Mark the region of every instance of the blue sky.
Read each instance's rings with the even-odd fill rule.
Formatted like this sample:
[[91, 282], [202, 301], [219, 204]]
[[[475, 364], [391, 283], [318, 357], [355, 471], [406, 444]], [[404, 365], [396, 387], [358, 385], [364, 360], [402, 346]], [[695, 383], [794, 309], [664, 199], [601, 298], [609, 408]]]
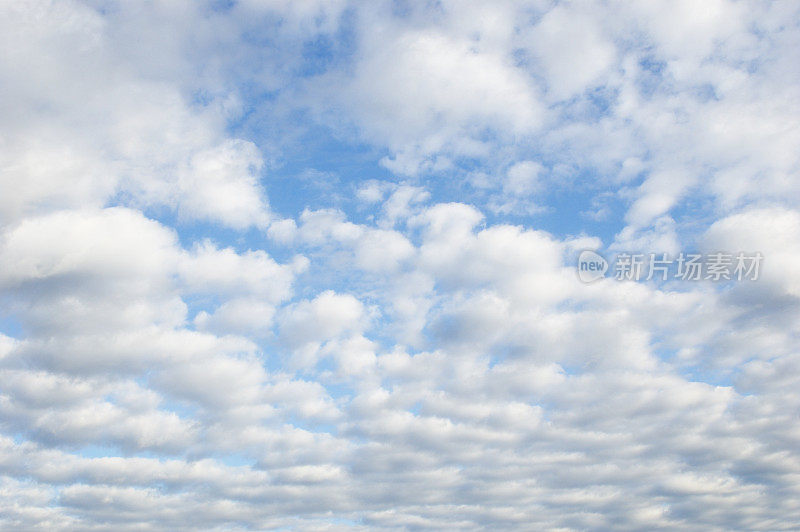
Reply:
[[[696, 2], [415, 1], [277, 0], [115, 2], [102, 0], [30, 1], [0, 5], [0, 397], [0, 528], [12, 530], [516, 530], [791, 530], [800, 527], [799, 457], [800, 321], [800, 13], [793, 3], [715, 0]], [[587, 248], [604, 254], [761, 253], [764, 260], [757, 281], [616, 281], [613, 269], [595, 282], [580, 282], [575, 260]]]

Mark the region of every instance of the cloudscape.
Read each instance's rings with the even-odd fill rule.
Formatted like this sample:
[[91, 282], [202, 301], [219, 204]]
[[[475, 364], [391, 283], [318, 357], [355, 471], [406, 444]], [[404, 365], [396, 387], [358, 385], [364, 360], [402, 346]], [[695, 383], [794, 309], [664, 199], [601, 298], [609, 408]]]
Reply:
[[747, 0], [543, 1], [376, 0], [11, 0], [0, 2], [0, 530], [70, 531], [281, 530], [800, 530], [800, 3]]

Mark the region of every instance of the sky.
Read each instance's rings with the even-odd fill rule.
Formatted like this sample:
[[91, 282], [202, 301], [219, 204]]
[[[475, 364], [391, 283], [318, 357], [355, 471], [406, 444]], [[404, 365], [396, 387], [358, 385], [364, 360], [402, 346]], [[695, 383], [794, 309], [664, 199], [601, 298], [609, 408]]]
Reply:
[[[0, 527], [4, 530], [798, 530], [800, 520], [800, 3], [789, 1], [627, 1], [277, 0], [27, 0], [0, 3]], [[618, 278], [614, 257], [651, 254], [762, 255], [757, 279]], [[606, 275], [585, 283], [575, 261], [585, 249], [609, 260]]]

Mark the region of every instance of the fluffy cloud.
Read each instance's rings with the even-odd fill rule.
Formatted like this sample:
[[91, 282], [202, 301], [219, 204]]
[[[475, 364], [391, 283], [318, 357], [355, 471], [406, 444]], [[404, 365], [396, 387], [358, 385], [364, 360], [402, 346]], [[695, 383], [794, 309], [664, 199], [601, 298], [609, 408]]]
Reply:
[[612, 40], [603, 35], [597, 20], [574, 8], [558, 6], [546, 13], [539, 22], [529, 30], [527, 43], [532, 54], [540, 63], [544, 72], [549, 95], [555, 100], [564, 100], [593, 87], [598, 78], [614, 64], [616, 51]]
[[[11, 3], [0, 6], [0, 80], [6, 90], [0, 106], [0, 527], [19, 530], [326, 529], [796, 529], [800, 523], [798, 389], [800, 215], [798, 209], [797, 5], [750, 2], [557, 4], [542, 2], [240, 2], [109, 4], [82, 1]], [[609, 278], [583, 285], [574, 270], [575, 255], [587, 248], [605, 251], [763, 253], [761, 279], [753, 282], [624, 282]], [[337, 176], [313, 202], [296, 176]]]
[[[263, 161], [258, 149], [250, 142], [225, 138], [225, 105], [193, 106], [190, 96], [191, 88], [164, 77], [167, 69], [183, 70], [180, 62], [152, 72], [152, 59], [182, 44], [178, 41], [182, 35], [159, 36], [154, 55], [130, 58], [124, 22], [102, 16], [101, 12], [81, 2], [37, 2], [26, 5], [4, 5], [3, 48], [7, 50], [0, 75], [9, 88], [9, 97], [4, 100], [6, 120], [2, 135], [3, 187], [16, 190], [0, 199], [0, 221], [6, 222], [31, 213], [44, 212], [61, 207], [102, 206], [118, 197], [128, 197], [137, 205], [164, 205], [191, 219], [208, 218], [236, 227], [265, 223], [269, 215], [257, 180]], [[187, 3], [180, 11], [190, 19], [197, 13]], [[153, 17], [171, 16], [160, 12], [161, 7], [154, 8]], [[127, 13], [134, 18], [141, 14]]]
[[[392, 17], [388, 6], [379, 3], [375, 10], [363, 10], [359, 35], [364, 52], [357, 57], [353, 74], [345, 79], [326, 79], [324, 83], [341, 85], [341, 100], [356, 119], [366, 138], [388, 145], [395, 153], [382, 161], [390, 169], [401, 174], [414, 175], [421, 171], [448, 168], [453, 157], [484, 157], [491, 147], [480, 138], [486, 127], [501, 135], [523, 135], [536, 130], [542, 121], [543, 110], [536, 88], [528, 83], [525, 73], [516, 68], [511, 57], [491, 49], [483, 49], [474, 37], [422, 23], [427, 14], [416, 8], [407, 20]], [[447, 6], [448, 11], [459, 7]]]

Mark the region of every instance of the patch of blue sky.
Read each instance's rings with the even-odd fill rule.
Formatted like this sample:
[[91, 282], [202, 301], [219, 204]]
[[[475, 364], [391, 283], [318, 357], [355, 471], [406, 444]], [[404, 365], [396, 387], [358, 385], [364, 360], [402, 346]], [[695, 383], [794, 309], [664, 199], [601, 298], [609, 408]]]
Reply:
[[268, 340], [258, 340], [259, 356], [259, 360], [263, 368], [271, 374], [285, 372], [289, 372], [293, 369], [289, 367], [288, 361], [289, 359], [289, 354], [284, 347], [276, 344]]
[[192, 323], [196, 316], [202, 312], [213, 313], [215, 309], [217, 309], [221, 303], [219, 297], [211, 294], [196, 294], [192, 295], [183, 295], [182, 298], [187, 307], [187, 322]]
[[535, 210], [533, 214], [494, 214], [487, 205], [493, 194], [499, 194], [496, 189], [484, 190], [464, 185], [461, 174], [473, 171], [497, 171], [486, 168], [480, 161], [460, 161], [460, 166], [452, 171], [452, 176], [447, 173], [421, 177], [417, 179], [398, 178], [379, 163], [383, 154], [380, 150], [361, 144], [354, 144], [337, 139], [326, 126], [310, 126], [302, 143], [289, 152], [284, 153], [281, 167], [266, 172], [262, 182], [268, 193], [273, 210], [282, 216], [295, 217], [305, 209], [317, 209], [335, 207], [343, 210], [351, 221], [363, 224], [376, 215], [379, 205], [365, 208], [354, 199], [354, 192], [362, 182], [374, 179], [392, 182], [404, 182], [422, 186], [431, 194], [430, 203], [459, 201], [476, 205], [487, 218], [488, 223], [515, 223], [529, 228], [545, 230], [559, 237], [584, 233], [601, 237], [605, 241], [610, 241], [623, 226], [621, 221], [625, 206], [616, 198], [611, 198], [604, 207], [610, 209], [609, 215], [598, 218], [590, 215], [597, 210], [595, 199], [601, 190], [589, 185], [588, 171], [577, 171], [574, 179], [585, 186], [555, 186], [524, 199], [544, 208]]
[[[284, 416], [283, 421], [291, 425], [296, 428], [312, 433], [321, 434], [330, 434], [335, 436], [338, 435], [338, 427], [332, 423], [327, 423], [306, 419], [302, 417], [294, 415], [287, 415], [289, 416]], [[336, 398], [333, 394], [332, 397]]]
[[271, 205], [274, 211], [285, 217], [295, 217], [305, 209], [340, 208], [354, 217], [354, 221], [358, 221], [359, 211], [354, 208], [354, 194], [360, 183], [373, 179], [389, 181], [396, 181], [396, 177], [378, 163], [385, 152], [364, 144], [348, 142], [338, 138], [327, 127], [309, 123], [306, 129], [283, 154], [280, 166], [265, 172], [262, 182], [269, 196]]
[[0, 314], [0, 334], [13, 338], [20, 339], [26, 336], [24, 332], [23, 325], [15, 316], [2, 312]]
[[[681, 368], [680, 372], [681, 376], [691, 382], [698, 382], [714, 386], [735, 388], [736, 375], [741, 372], [737, 369], [716, 367], [710, 364], [699, 364]], [[746, 393], [742, 395], [750, 395]]]
[[[680, 241], [686, 246], [695, 246], [697, 240], [719, 217], [720, 213], [715, 205], [718, 201], [712, 196], [704, 193], [698, 187], [680, 198], [668, 214], [676, 221], [676, 229]], [[712, 170], [701, 171], [701, 180], [707, 179]]]
[[79, 447], [75, 452], [76, 455], [85, 458], [93, 459], [98, 458], [116, 457], [128, 454], [121, 447], [114, 445], [93, 444]]
[[337, 57], [336, 48], [336, 42], [331, 36], [325, 35], [317, 35], [314, 39], [303, 42], [301, 55], [302, 59], [298, 68], [296, 74], [302, 77], [318, 75], [327, 71], [330, 66], [334, 63]]
[[184, 457], [190, 460], [194, 460], [206, 458], [211, 458], [231, 467], [252, 466], [257, 460], [243, 453], [232, 452], [228, 453], [212, 453], [208, 455], [204, 453], [199, 453], [193, 449], [189, 449], [171, 452], [163, 449], [159, 450], [133, 449], [119, 445], [108, 443], [106, 444], [94, 444], [81, 446], [71, 451], [74, 455], [84, 458], [91, 459], [121, 457], [130, 457], [154, 459], [162, 462], [172, 459]]
[[181, 401], [164, 398], [159, 405], [160, 410], [173, 413], [177, 415], [182, 419], [189, 420], [196, 418], [199, 413], [200, 409], [197, 405], [187, 401]]
[[214, 453], [209, 457], [224, 465], [230, 467], [246, 467], [250, 468], [255, 466], [258, 462], [253, 457], [243, 453]]

